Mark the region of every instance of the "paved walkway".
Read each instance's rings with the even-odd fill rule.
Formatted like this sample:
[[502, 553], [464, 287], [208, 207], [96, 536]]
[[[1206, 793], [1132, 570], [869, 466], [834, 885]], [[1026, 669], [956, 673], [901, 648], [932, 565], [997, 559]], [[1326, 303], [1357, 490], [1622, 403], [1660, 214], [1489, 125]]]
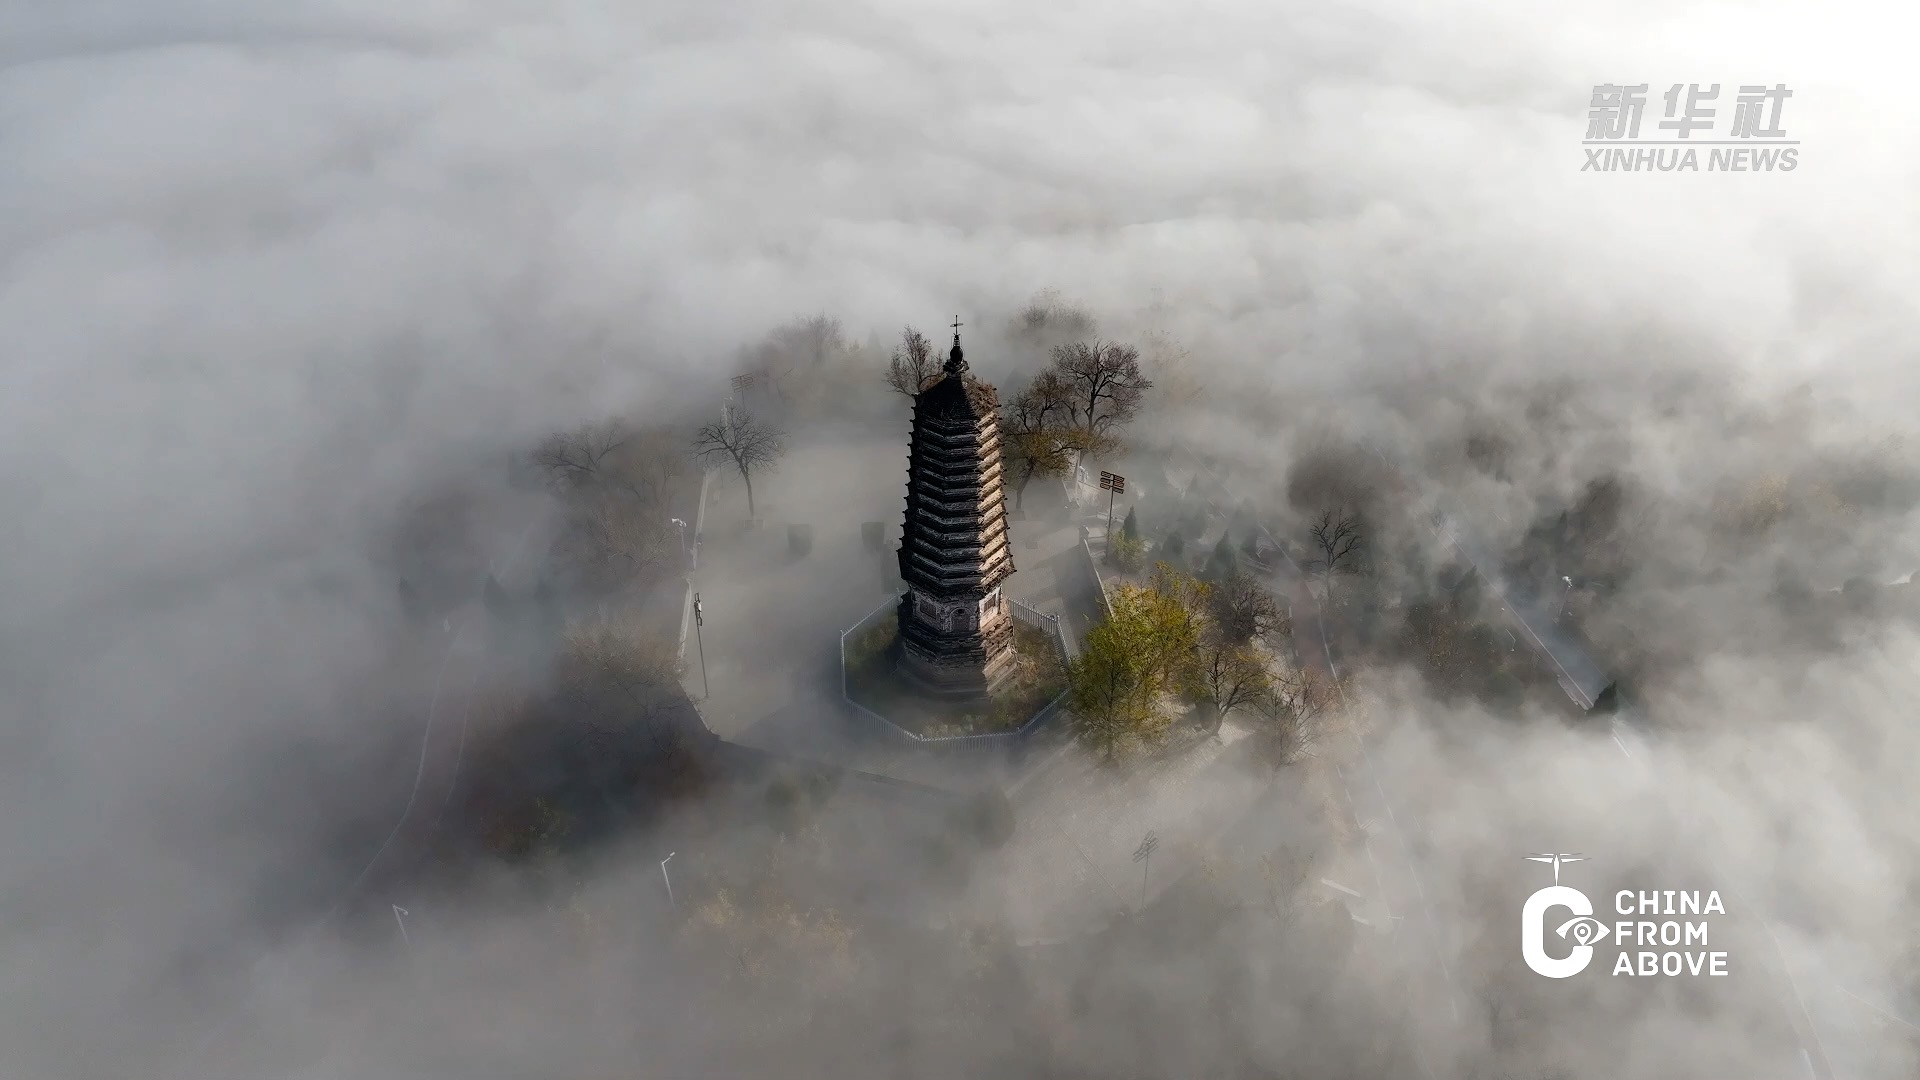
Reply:
[[[704, 651], [709, 698], [702, 706], [709, 727], [722, 737], [764, 746], [752, 733], [767, 720], [839, 694], [839, 634], [887, 598], [886, 553], [864, 548], [860, 524], [877, 519], [897, 535], [903, 496], [906, 454], [896, 439], [867, 442], [795, 447], [775, 471], [755, 479], [758, 525], [748, 527], [745, 489], [737, 474], [717, 472], [710, 491], [695, 587], [701, 596], [705, 622], [688, 651], [688, 684], [701, 691], [700, 654]], [[812, 529], [810, 550], [798, 556], [788, 551], [790, 525]], [[817, 709], [802, 709], [808, 722], [818, 721]]]

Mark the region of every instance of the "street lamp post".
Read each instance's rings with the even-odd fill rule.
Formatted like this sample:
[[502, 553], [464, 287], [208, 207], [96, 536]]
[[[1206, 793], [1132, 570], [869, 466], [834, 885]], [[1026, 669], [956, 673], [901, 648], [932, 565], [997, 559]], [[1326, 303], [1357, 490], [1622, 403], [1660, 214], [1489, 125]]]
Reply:
[[691, 570], [689, 551], [686, 534], [687, 522], [677, 518], [671, 518], [671, 524], [678, 528], [680, 544], [682, 552], [683, 568]]
[[674, 898], [666, 865], [677, 852], [672, 852], [659, 863], [670, 902], [670, 907], [677, 910], [677, 903]]
[[704, 650], [703, 639], [700, 631], [704, 621], [702, 605], [698, 591], [694, 595], [694, 624], [697, 646], [701, 667], [703, 683], [703, 701], [710, 697], [710, 687], [704, 657]]
[[408, 914], [407, 910], [395, 904], [392, 908], [404, 945], [410, 950], [410, 942], [404, 924], [404, 916]]

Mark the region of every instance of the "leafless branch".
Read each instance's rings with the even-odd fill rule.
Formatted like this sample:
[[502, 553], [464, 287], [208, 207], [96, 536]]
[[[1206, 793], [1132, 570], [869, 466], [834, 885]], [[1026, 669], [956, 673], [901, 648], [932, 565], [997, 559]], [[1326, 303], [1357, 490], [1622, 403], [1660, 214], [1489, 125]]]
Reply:
[[1014, 319], [1010, 328], [1013, 336], [1044, 347], [1055, 342], [1088, 338], [1095, 332], [1095, 321], [1087, 311], [1062, 299], [1057, 290], [1047, 289], [1038, 293]]
[[1349, 513], [1327, 510], [1309, 531], [1318, 554], [1313, 563], [1314, 569], [1329, 580], [1335, 574], [1349, 574], [1358, 572], [1360, 552], [1364, 545], [1364, 527], [1360, 517]]
[[1271, 660], [1258, 647], [1247, 642], [1232, 640], [1214, 623], [1201, 638], [1196, 667], [1199, 697], [1203, 706], [1210, 711], [1211, 728], [1216, 734], [1229, 714], [1254, 706], [1269, 689], [1271, 682]]
[[676, 542], [669, 519], [645, 506], [610, 492], [599, 492], [576, 502], [556, 543], [556, 553], [580, 583], [602, 593], [618, 589], [636, 580], [649, 567], [671, 566], [669, 554]]
[[1291, 631], [1290, 621], [1271, 592], [1245, 571], [1236, 570], [1216, 585], [1211, 594], [1213, 620], [1228, 640], [1242, 643], [1252, 640], [1285, 635]]
[[831, 358], [843, 352], [846, 347], [843, 329], [837, 320], [825, 314], [795, 319], [771, 331], [762, 342], [744, 351], [740, 362], [742, 369], [755, 375], [771, 394], [782, 401], [794, 400], [797, 386], [817, 384], [820, 372]]
[[613, 458], [632, 438], [632, 430], [619, 419], [609, 419], [550, 436], [534, 450], [533, 460], [555, 487], [564, 491], [595, 483], [608, 468]]
[[1071, 390], [1068, 399], [1069, 416], [1078, 441], [1077, 449], [1089, 449], [1099, 440], [1111, 440], [1139, 411], [1146, 391], [1154, 384], [1142, 374], [1138, 350], [1132, 346], [1095, 339], [1058, 346], [1053, 349], [1051, 371]]
[[901, 342], [891, 354], [885, 376], [886, 384], [895, 392], [910, 397], [920, 394], [943, 376], [941, 364], [935, 359], [931, 343], [925, 336], [912, 327], [906, 327], [902, 333]]
[[1000, 420], [1000, 431], [1007, 458], [1016, 475], [1016, 506], [1020, 505], [1029, 482], [1037, 476], [1063, 475], [1071, 465], [1072, 448], [1070, 388], [1055, 372], [1042, 373], [1004, 408]]
[[1325, 732], [1325, 721], [1333, 703], [1334, 687], [1312, 667], [1285, 667], [1274, 671], [1265, 688], [1252, 703], [1252, 710], [1261, 720], [1263, 731], [1277, 763], [1285, 764], [1296, 760], [1316, 743]]
[[784, 433], [740, 408], [728, 408], [722, 419], [702, 426], [694, 438], [693, 449], [695, 456], [703, 461], [726, 460], [734, 466], [746, 484], [750, 518], [754, 513], [752, 478], [754, 470], [769, 467], [784, 453]]
[[595, 740], [614, 740], [622, 730], [648, 730], [658, 737], [659, 720], [682, 700], [677, 683], [683, 667], [674, 642], [647, 635], [637, 634], [615, 624], [597, 623], [573, 627], [567, 634], [559, 672], [561, 685]]

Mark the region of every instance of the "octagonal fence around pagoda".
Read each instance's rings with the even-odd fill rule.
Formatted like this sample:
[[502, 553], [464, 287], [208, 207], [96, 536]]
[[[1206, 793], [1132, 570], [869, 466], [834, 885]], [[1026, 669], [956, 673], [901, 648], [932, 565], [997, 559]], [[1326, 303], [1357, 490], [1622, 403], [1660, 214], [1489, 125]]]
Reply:
[[[948, 736], [925, 736], [906, 730], [880, 714], [862, 705], [851, 695], [847, 673], [847, 643], [879, 625], [886, 619], [896, 617], [901, 593], [895, 592], [886, 601], [840, 635], [840, 659], [843, 700], [884, 737], [918, 745], [978, 748], [994, 745], [1016, 745], [1049, 728], [1064, 712], [1069, 691], [1063, 690], [1019, 728], [1007, 731]], [[1009, 607], [1014, 619], [1049, 634], [1063, 659], [1072, 655], [1058, 616], [1043, 612], [1021, 601], [1009, 600]]]

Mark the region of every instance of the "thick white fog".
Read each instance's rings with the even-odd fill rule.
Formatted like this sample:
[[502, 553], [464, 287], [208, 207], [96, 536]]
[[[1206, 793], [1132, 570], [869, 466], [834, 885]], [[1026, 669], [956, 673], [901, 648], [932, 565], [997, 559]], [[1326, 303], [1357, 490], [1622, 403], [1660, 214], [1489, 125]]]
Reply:
[[[1518, 543], [1541, 502], [1564, 506], [1609, 474], [1630, 492], [1633, 583], [1590, 632], [1644, 676], [1660, 747], [1630, 761], [1599, 732], [1490, 716], [1385, 671], [1365, 691], [1396, 730], [1374, 761], [1423, 877], [1420, 925], [1467, 1015], [1424, 1036], [1426, 1075], [1464, 1069], [1489, 1036], [1474, 981], [1514, 957], [1513, 914], [1483, 904], [1540, 885], [1522, 855], [1562, 850], [1742, 893], [1741, 959], [1789, 951], [1888, 1013], [1909, 995], [1916, 872], [1913, 699], [1920, 639], [1897, 619], [1849, 624], [1818, 649], [1767, 599], [1783, 566], [1816, 591], [1920, 568], [1914, 505], [1799, 521], [1756, 548], [1725, 550], [1706, 521], [1716, 498], [1761, 476], [1850, 462], [1897, 487], [1911, 480], [1920, 253], [1910, 14], [1869, 3], [722, 3], [17, 0], [0, 10], [0, 373], [0, 1074], [25, 1077], [886, 1075], [1377, 1075], [1349, 1036], [1400, 1025], [1398, 1004], [1253, 988], [1223, 1011], [1181, 990], [1223, 955], [1267, 948], [1262, 929], [1211, 950], [1034, 959], [1133, 995], [1041, 1052], [1017, 1040], [925, 1041], [875, 1059], [823, 1035], [779, 1061], [727, 1056], [761, 999], [688, 1002], [667, 949], [642, 934], [618, 967], [541, 943], [517, 903], [485, 890], [441, 904], [431, 1007], [411, 970], [328, 914], [394, 833], [424, 736], [464, 662], [400, 633], [392, 539], [412, 507], [478, 491], [456, 560], [465, 574], [528, 581], [542, 518], [506, 486], [507, 461], [547, 433], [615, 413], [674, 424], [713, 413], [742, 350], [790, 319], [826, 312], [856, 344], [965, 321], [977, 370], [1012, 379], [1023, 364], [998, 329], [1039, 290], [1057, 289], [1116, 337], [1178, 342], [1193, 396], [1150, 406], [1140, 429], [1218, 451], [1275, 497], [1312, 441], [1333, 430], [1388, 445], [1497, 543]], [[1795, 1049], [1776, 984], [1755, 979], [1704, 1004], [1638, 985], [1554, 1001], [1605, 1022], [1568, 1028], [1540, 1075], [1770, 1076]], [[1737, 85], [1787, 83], [1782, 123], [1800, 148], [1793, 172], [1582, 172], [1587, 106], [1595, 84], [1648, 82], [1647, 135], [1670, 83]], [[875, 1046], [940, 1010], [904, 991], [932, 962], [761, 992], [863, 1002]], [[1905, 1020], [1882, 1014], [1822, 1050], [1899, 1076], [1913, 1065]], [[652, 885], [659, 854], [640, 840], [581, 871], [584, 897]], [[264, 989], [238, 980], [262, 958], [295, 969], [308, 997], [260, 1021]], [[1499, 479], [1459, 467], [1465, 437], [1485, 428], [1512, 448]], [[771, 498], [791, 508], [833, 484], [790, 469]]]

